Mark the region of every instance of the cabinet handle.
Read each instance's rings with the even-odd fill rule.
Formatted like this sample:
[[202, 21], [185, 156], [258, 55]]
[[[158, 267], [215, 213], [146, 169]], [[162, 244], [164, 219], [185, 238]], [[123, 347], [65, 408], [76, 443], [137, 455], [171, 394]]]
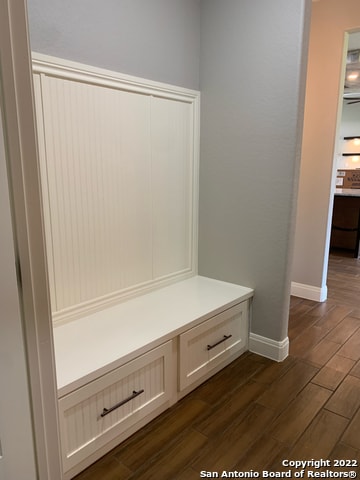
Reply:
[[228, 339], [232, 337], [232, 334], [228, 335], [224, 335], [222, 339], [212, 345], [207, 345], [207, 350], [211, 350], [212, 349], [218, 345], [222, 343]]
[[115, 405], [108, 409], [106, 408], [104, 408], [102, 414], [101, 412], [101, 417], [103, 417], [107, 415], [116, 409], [135, 398], [144, 392], [144, 389], [140, 389], [142, 390], [136, 391], [134, 390], [132, 394], [127, 398], [121, 401]]

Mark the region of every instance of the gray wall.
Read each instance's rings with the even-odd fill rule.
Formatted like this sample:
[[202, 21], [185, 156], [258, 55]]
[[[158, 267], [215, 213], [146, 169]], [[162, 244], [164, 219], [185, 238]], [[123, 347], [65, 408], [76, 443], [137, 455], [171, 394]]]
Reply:
[[299, 108], [300, 80], [305, 74], [302, 64], [302, 46], [304, 15], [309, 23], [310, 3], [305, 0], [277, 0], [275, 5], [267, 0], [202, 0], [201, 5], [201, 54], [200, 82], [202, 95], [201, 132], [199, 269], [201, 274], [241, 284], [255, 288], [252, 332], [279, 341], [286, 337], [290, 286], [289, 271], [294, 221], [294, 198], [299, 167], [302, 112]]
[[150, 79], [199, 90], [199, 34], [200, 11], [199, 0], [60, 0], [28, 0], [28, 7], [31, 47], [34, 51]]
[[28, 0], [32, 50], [148, 78], [198, 89], [202, 91], [200, 201], [199, 268], [201, 274], [256, 288], [252, 329], [254, 333], [280, 341], [286, 337], [289, 295], [289, 260], [292, 235], [293, 202], [296, 183], [301, 129], [298, 128], [302, 41], [305, 4], [310, 5], [311, 0], [277, 0], [275, 4], [266, 0], [106, 0], [100, 3], [94, 0], [64, 1]]

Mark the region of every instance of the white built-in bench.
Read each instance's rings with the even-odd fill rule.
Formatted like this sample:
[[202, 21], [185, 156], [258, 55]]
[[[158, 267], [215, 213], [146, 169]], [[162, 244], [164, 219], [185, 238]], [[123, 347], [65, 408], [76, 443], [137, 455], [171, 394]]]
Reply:
[[248, 348], [251, 289], [198, 276], [198, 233], [200, 92], [151, 81], [33, 53], [33, 72], [49, 285], [53, 319], [63, 474], [65, 480], [69, 479], [169, 407]]
[[60, 425], [64, 474], [64, 479], [69, 479], [197, 386], [247, 350], [250, 306], [253, 289], [199, 276], [195, 276], [128, 300], [106, 309], [55, 327], [54, 336], [59, 404]]

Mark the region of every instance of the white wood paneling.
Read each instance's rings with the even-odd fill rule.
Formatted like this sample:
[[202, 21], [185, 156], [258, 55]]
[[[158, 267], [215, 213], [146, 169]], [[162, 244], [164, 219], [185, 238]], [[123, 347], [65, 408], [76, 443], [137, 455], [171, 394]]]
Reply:
[[248, 312], [249, 307], [248, 302], [243, 302], [215, 316], [209, 320], [187, 331], [179, 336], [179, 353], [180, 357], [179, 366], [179, 386], [181, 390], [189, 386], [235, 353], [239, 354], [247, 349], [248, 343], [248, 325], [249, 323]]
[[191, 105], [180, 102], [170, 102], [166, 99], [158, 98], [152, 98], [152, 147], [153, 169], [153, 184], [154, 252], [154, 274], [156, 278], [168, 275], [175, 271], [191, 270], [191, 256], [192, 224], [187, 220], [191, 217], [192, 175], [192, 151], [193, 139], [192, 110]]
[[34, 63], [34, 75], [46, 235], [53, 316], [55, 320], [79, 315], [168, 281], [196, 273], [197, 188], [197, 151], [198, 93], [171, 87], [142, 83], [128, 77], [123, 81], [109, 72], [89, 70], [57, 65], [42, 58]]
[[55, 310], [59, 311], [71, 305], [76, 305], [151, 279], [152, 272], [151, 255], [151, 212], [147, 207], [151, 203], [150, 182], [148, 97], [54, 78], [43, 79], [43, 95], [46, 154], [55, 284]]
[[[172, 342], [167, 342], [119, 368], [59, 400], [61, 438], [64, 470], [66, 471], [95, 452], [102, 446], [169, 400], [173, 393], [171, 377], [172, 368]], [[101, 416], [105, 408], [111, 411], [104, 416]], [[132, 399], [133, 392], [139, 393]]]

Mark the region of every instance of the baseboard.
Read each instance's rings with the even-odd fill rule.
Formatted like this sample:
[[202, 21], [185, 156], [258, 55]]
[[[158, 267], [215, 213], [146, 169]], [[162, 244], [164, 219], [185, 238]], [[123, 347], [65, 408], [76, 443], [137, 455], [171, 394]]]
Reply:
[[322, 288], [309, 285], [292, 282], [291, 285], [291, 295], [319, 302], [324, 302], [327, 298], [327, 286], [321, 287]]
[[283, 361], [288, 355], [289, 351], [289, 340], [287, 336], [283, 341], [278, 341], [252, 333], [250, 333], [249, 338], [249, 350], [252, 352], [279, 362]]

